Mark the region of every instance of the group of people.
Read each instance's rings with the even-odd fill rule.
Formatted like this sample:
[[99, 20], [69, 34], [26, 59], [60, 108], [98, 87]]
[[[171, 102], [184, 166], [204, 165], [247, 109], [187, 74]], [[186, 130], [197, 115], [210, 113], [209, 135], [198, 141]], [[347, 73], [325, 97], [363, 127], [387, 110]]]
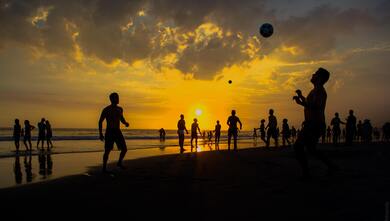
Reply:
[[[23, 129], [19, 122], [19, 119], [15, 119], [15, 123], [13, 131], [13, 137], [17, 153], [19, 151], [20, 145], [20, 140], [22, 136], [23, 138], [23, 142], [27, 151], [32, 151], [32, 141], [31, 143], [32, 135], [32, 131], [36, 128], [30, 124], [29, 120], [24, 120], [24, 125]], [[44, 118], [42, 118], [40, 122], [37, 125], [38, 130], [37, 145], [37, 149], [39, 149], [39, 145], [41, 142], [41, 149], [44, 149], [44, 144], [46, 140], [47, 146], [47, 150], [50, 150], [53, 146], [52, 142], [51, 140], [53, 135], [52, 130], [52, 128], [50, 122]]]

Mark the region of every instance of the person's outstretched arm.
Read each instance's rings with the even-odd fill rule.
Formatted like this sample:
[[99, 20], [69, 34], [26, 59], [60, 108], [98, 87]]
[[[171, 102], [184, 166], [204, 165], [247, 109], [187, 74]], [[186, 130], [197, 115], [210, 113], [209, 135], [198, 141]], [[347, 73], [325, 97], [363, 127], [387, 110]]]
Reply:
[[127, 127], [129, 127], [129, 124], [125, 119], [123, 115], [123, 110], [121, 107], [121, 116], [120, 121]]
[[100, 116], [98, 124], [99, 128], [99, 138], [102, 142], [104, 139], [103, 133], [102, 131], [102, 127], [103, 121], [104, 121], [106, 117], [105, 115], [105, 111], [103, 110]]
[[242, 124], [239, 118], [238, 117], [238, 122], [240, 125], [240, 131], [242, 128]]
[[201, 132], [199, 126], [197, 128], [199, 132], [200, 134]]

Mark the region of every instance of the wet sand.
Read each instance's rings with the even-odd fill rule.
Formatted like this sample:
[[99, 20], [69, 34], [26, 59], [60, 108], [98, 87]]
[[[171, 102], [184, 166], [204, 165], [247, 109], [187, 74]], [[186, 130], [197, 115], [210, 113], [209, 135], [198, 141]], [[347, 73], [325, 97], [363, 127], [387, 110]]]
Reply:
[[[339, 173], [329, 177], [323, 165], [312, 158], [310, 162], [313, 179], [305, 182], [299, 179], [300, 169], [294, 158], [292, 148], [266, 150], [262, 148], [248, 149], [231, 152], [225, 150], [198, 153], [174, 154], [130, 160], [126, 161], [127, 170], [122, 171], [114, 169], [115, 176], [100, 173], [100, 167], [91, 168], [88, 175], [76, 175], [34, 184], [0, 190], [1, 201], [6, 203], [2, 208], [2, 214], [10, 214], [14, 217], [28, 217], [43, 209], [48, 213], [63, 213], [65, 217], [85, 215], [92, 217], [122, 217], [129, 220], [155, 218], [161, 219], [206, 220], [238, 219], [243, 220], [318, 220], [385, 220], [386, 212], [386, 202], [390, 202], [390, 146], [373, 144], [347, 147], [320, 146], [341, 169]], [[30, 202], [26, 208], [19, 212], [25, 202]]]

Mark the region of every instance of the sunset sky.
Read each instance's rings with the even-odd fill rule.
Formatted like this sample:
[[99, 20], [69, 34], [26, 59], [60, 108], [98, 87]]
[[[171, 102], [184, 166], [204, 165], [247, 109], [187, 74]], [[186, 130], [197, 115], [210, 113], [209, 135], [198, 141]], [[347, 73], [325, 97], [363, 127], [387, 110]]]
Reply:
[[[186, 116], [187, 126], [197, 116], [201, 129], [212, 128], [216, 120], [220, 120], [226, 130], [226, 120], [233, 108], [244, 123], [244, 130], [252, 130], [262, 118], [267, 118], [269, 108], [273, 108], [278, 119], [288, 118], [291, 125], [299, 126], [303, 118], [303, 109], [293, 102], [294, 91], [299, 87], [305, 95], [311, 90], [310, 76], [319, 67], [324, 67], [332, 73], [326, 88], [328, 92], [327, 122], [337, 110], [342, 119], [346, 118], [349, 109], [354, 109], [358, 119], [370, 118], [374, 125], [381, 126], [386, 121], [390, 121], [390, 87], [390, 0], [339, 0], [335, 1], [315, 0], [239, 0], [129, 0], [0, 0], [0, 127], [12, 127], [14, 118], [28, 119], [35, 124], [42, 116], [51, 120], [53, 127], [95, 128], [101, 109], [109, 104], [108, 95], [114, 91], [120, 94], [120, 102], [131, 128], [174, 128], [181, 113]], [[259, 26], [266, 22], [274, 25], [274, 35], [265, 39], [259, 35]]]

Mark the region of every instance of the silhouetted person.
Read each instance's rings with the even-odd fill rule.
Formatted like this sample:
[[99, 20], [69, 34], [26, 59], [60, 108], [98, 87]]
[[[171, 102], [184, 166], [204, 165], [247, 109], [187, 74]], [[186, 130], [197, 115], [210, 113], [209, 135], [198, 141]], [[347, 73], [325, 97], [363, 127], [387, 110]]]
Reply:
[[[100, 139], [105, 142], [105, 149], [103, 157], [103, 172], [107, 172], [107, 168], [106, 168], [109, 155], [112, 150], [115, 142], [117, 147], [121, 151], [117, 165], [120, 169], [125, 169], [122, 163], [123, 160], [127, 151], [127, 148], [125, 140], [120, 128], [121, 121], [128, 128], [129, 124], [125, 119], [123, 115], [123, 109], [118, 106], [119, 102], [119, 95], [116, 93], [111, 93], [109, 97], [111, 104], [103, 109], [98, 123], [99, 127], [99, 131]], [[106, 129], [105, 136], [103, 136], [102, 129], [102, 125], [104, 120], [106, 120]]]
[[361, 120], [360, 119], [357, 125], [357, 133], [356, 138], [358, 142], [361, 142], [362, 140], [362, 131], [363, 125]]
[[194, 117], [193, 121], [194, 121], [191, 126], [191, 151], [194, 146], [193, 145], [193, 141], [195, 138], [195, 150], [197, 149], [198, 143], [198, 131], [200, 135], [201, 133], [196, 117], [195, 119]]
[[256, 133], [257, 128], [254, 128], [253, 131], [253, 135], [252, 136], [255, 141], [257, 138], [257, 131]]
[[326, 131], [327, 135], [326, 134], [327, 138], [327, 143], [330, 143], [331, 142], [332, 130], [330, 126], [328, 126]]
[[242, 124], [240, 120], [236, 115], [236, 111], [234, 110], [231, 111], [231, 116], [229, 117], [227, 121], [227, 125], [229, 126], [228, 133], [228, 150], [230, 150], [231, 139], [233, 136], [234, 142], [234, 150], [237, 150], [237, 146], [238, 130], [237, 123], [241, 124], [240, 125], [240, 131], [242, 128]]
[[17, 154], [19, 152], [20, 142], [21, 130], [21, 126], [19, 122], [19, 119], [15, 119], [15, 123], [13, 131], [13, 137], [16, 150]]
[[277, 148], [278, 144], [278, 138], [277, 123], [277, 119], [275, 115], [274, 117], [274, 110], [272, 109], [269, 110], [268, 125], [266, 126], [266, 130], [268, 127], [267, 134], [266, 147], [268, 148], [270, 145], [270, 140], [271, 136], [273, 138], [275, 142], [275, 145]]
[[45, 120], [43, 117], [40, 122], [39, 122], [37, 126], [38, 126], [38, 132], [37, 145], [37, 149], [39, 148], [39, 144], [41, 141], [41, 147], [42, 145], [41, 149], [44, 149], [44, 145], [46, 138], [45, 139], [46, 133], [46, 127]]
[[177, 131], [179, 138], [180, 153], [182, 153], [186, 150], [184, 148], [185, 132], [188, 134], [188, 130], [186, 128], [185, 123], [184, 116], [182, 113], [180, 116], [180, 120], [179, 120], [177, 125], [178, 131]]
[[294, 143], [297, 135], [297, 132], [294, 126], [292, 126], [291, 131], [292, 140]]
[[387, 144], [390, 140], [390, 122], [387, 122], [383, 125], [382, 130], [382, 138], [383, 142], [387, 142]]
[[208, 134], [208, 141], [211, 145], [212, 142], [212, 139], [213, 135], [212, 131], [209, 131]]
[[[26, 181], [27, 183], [32, 181], [33, 177], [32, 170], [32, 156], [31, 152], [28, 152], [28, 154], [26, 153], [24, 157], [24, 164], [26, 176]], [[28, 156], [28, 160], [27, 158]]]
[[283, 119], [282, 130], [282, 139], [283, 147], [287, 146], [286, 145], [286, 141], [289, 147], [291, 144], [289, 140], [290, 136], [291, 136], [291, 132], [288, 124], [288, 120], [287, 119]]
[[24, 138], [23, 141], [26, 148], [26, 150], [30, 150], [31, 152], [32, 148], [31, 137], [31, 132], [35, 127], [29, 124], [31, 123], [27, 120], [25, 120], [24, 123], [24, 129], [23, 134]]
[[267, 144], [266, 135], [265, 119], [262, 119], [260, 123], [259, 132], [260, 130], [260, 137], [262, 141], [266, 144]]
[[216, 145], [219, 144], [220, 140], [221, 130], [221, 126], [219, 120], [217, 120], [215, 127], [215, 131], [214, 129], [215, 135], [215, 143]]
[[159, 131], [160, 137], [160, 141], [164, 141], [165, 139], [166, 133], [164, 129], [165, 128], [161, 128]]
[[362, 138], [363, 142], [369, 144], [367, 143], [371, 143], [372, 139], [372, 136], [373, 128], [370, 122], [370, 120], [366, 119], [365, 119], [363, 123], [362, 130]]
[[21, 169], [20, 160], [19, 154], [16, 154], [15, 158], [14, 169], [15, 181], [17, 184], [21, 184], [22, 182], [22, 173]]
[[296, 90], [297, 96], [293, 97], [297, 104], [304, 106], [304, 113], [305, 121], [303, 122], [303, 126], [294, 145], [294, 150], [295, 150], [297, 159], [301, 165], [304, 179], [309, 178], [310, 176], [307, 159], [304, 148], [306, 146], [308, 152], [312, 154], [322, 161], [323, 163], [327, 165], [329, 172], [333, 172], [335, 168], [325, 156], [315, 148], [319, 139], [326, 127], [325, 120], [325, 110], [327, 95], [325, 88], [323, 86], [328, 80], [330, 75], [328, 71], [320, 67], [312, 76], [311, 81], [314, 87], [306, 98], [302, 94], [300, 90]]
[[350, 110], [349, 113], [349, 115], [347, 119], [346, 126], [346, 145], [352, 145], [354, 137], [355, 137], [357, 129], [356, 128], [356, 117], [352, 114], [354, 114], [353, 110]]
[[47, 150], [51, 150], [49, 149], [53, 148], [53, 145], [51, 140], [53, 135], [52, 134], [52, 128], [50, 123], [47, 119], [46, 121], [46, 136], [47, 146]]
[[380, 132], [378, 128], [376, 127], [374, 127], [373, 132], [374, 138], [375, 136], [375, 141], [379, 141], [380, 139]]
[[337, 146], [340, 141], [341, 131], [340, 124], [345, 124], [344, 121], [343, 123], [339, 117], [339, 113], [336, 112], [334, 117], [331, 122], [333, 135], [333, 144]]

